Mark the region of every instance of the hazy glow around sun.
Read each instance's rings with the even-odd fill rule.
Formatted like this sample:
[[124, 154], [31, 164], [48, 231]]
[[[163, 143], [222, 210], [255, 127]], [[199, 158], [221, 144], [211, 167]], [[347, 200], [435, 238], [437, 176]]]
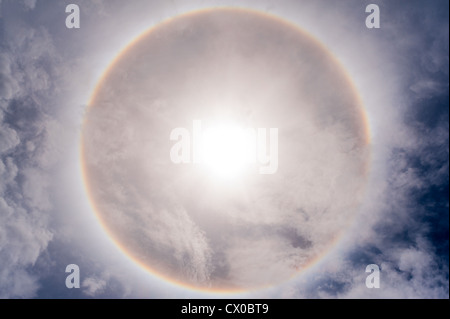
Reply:
[[182, 15], [152, 29], [123, 51], [99, 83], [86, 114], [82, 138], [82, 158], [87, 190], [98, 217], [110, 236], [127, 255], [152, 273], [171, 281], [197, 289], [235, 291], [255, 289], [282, 283], [317, 262], [349, 227], [356, 216], [366, 181], [369, 155], [364, 117], [360, 101], [344, 70], [324, 47], [303, 31], [277, 18], [251, 11], [224, 9], [211, 10]]

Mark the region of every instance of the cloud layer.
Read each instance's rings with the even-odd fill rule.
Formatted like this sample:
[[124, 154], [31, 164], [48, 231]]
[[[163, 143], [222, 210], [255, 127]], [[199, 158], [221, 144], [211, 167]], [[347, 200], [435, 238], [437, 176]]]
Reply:
[[[0, 98], [0, 297], [34, 297], [39, 287], [39, 278], [28, 270], [34, 265], [40, 254], [47, 246], [53, 235], [49, 223], [52, 206], [48, 187], [51, 182], [48, 172], [55, 160], [51, 134], [58, 133], [51, 130], [52, 122], [51, 110], [46, 104], [51, 96], [52, 82], [58, 76], [48, 67], [48, 62], [56, 59], [52, 41], [44, 29], [36, 30], [18, 25], [12, 25], [3, 32], [2, 49], [0, 56], [0, 71], [1, 75]], [[35, 3], [27, 2], [31, 10]]]
[[[82, 203], [87, 203], [84, 193], [74, 191], [78, 186], [64, 183], [79, 183], [77, 139], [85, 105], [100, 74], [121, 49], [133, 38], [153, 24], [179, 13], [206, 6], [231, 5], [248, 6], [289, 19], [320, 39], [350, 74], [365, 103], [371, 125], [372, 143], [371, 175], [358, 218], [344, 238], [318, 265], [282, 286], [248, 295], [296, 298], [448, 298], [448, 55], [448, 1], [429, 2], [417, 0], [405, 2], [377, 1], [381, 8], [382, 29], [368, 31], [365, 27], [365, 4], [359, 1], [348, 1], [331, 4], [327, 1], [243, 1], [133, 1], [124, 8], [121, 1], [78, 1], [82, 12], [81, 29], [68, 31], [64, 26], [66, 2], [22, 1], [4, 1], [0, 2], [0, 297], [148, 297], [199, 296], [190, 290], [180, 290], [140, 274], [116, 251], [101, 240], [105, 235], [92, 226], [96, 221]], [[126, 172], [118, 171], [125, 179], [130, 174], [141, 180], [141, 184], [125, 187], [119, 184], [109, 186], [118, 207], [132, 201], [135, 205], [126, 205], [128, 211], [147, 206], [153, 215], [142, 215], [142, 225], [152, 225], [142, 231], [142, 240], [150, 240], [172, 248], [171, 255], [194, 281], [206, 282], [219, 273], [235, 273], [234, 280], [247, 284], [258, 282], [258, 272], [246, 273], [248, 257], [252, 256], [262, 264], [279, 262], [277, 269], [292, 269], [291, 257], [326, 235], [320, 232], [326, 225], [314, 229], [287, 227], [299, 213], [273, 216], [269, 192], [259, 193], [260, 206], [244, 215], [240, 214], [244, 200], [225, 213], [231, 216], [239, 234], [247, 234], [239, 241], [232, 234], [221, 248], [204, 229], [219, 221], [220, 214], [211, 216], [192, 216], [188, 207], [210, 209], [208, 196], [200, 203], [188, 202], [190, 189], [177, 189], [186, 202], [180, 205], [165, 192], [160, 198], [132, 197], [136, 189], [150, 187], [142, 171], [131, 169]], [[341, 203], [329, 207], [339, 210], [352, 203], [338, 194], [351, 192], [357, 185], [340, 181], [338, 193], [313, 192], [322, 181], [317, 174], [338, 179], [342, 171], [349, 175], [348, 155], [321, 162], [319, 169], [310, 165], [299, 180], [277, 181], [278, 186], [291, 201], [276, 201], [279, 206], [285, 207], [305, 205], [304, 218], [316, 216], [305, 214], [325, 203]], [[270, 87], [262, 86], [262, 77], [255, 76], [251, 79], [259, 88], [257, 105], [270, 99], [273, 92], [295, 83], [273, 73]], [[64, 288], [65, 264], [79, 263], [82, 270], [82, 288], [78, 293]], [[131, 127], [123, 127], [108, 147], [115, 156], [110, 161], [127, 155], [123, 152], [134, 133]], [[215, 81], [186, 81], [192, 73], [179, 74], [178, 81], [186, 91], [200, 92], [207, 87], [211, 95], [224, 93], [209, 86]], [[201, 37], [184, 28], [191, 41], [179, 46], [180, 65], [200, 53], [193, 51]], [[381, 266], [381, 289], [365, 288], [365, 266], [373, 263]], [[315, 138], [301, 142], [315, 148], [313, 153], [300, 152], [297, 157], [312, 160], [314, 154], [334, 154], [332, 149], [321, 150]], [[148, 93], [152, 106], [162, 112], [181, 101], [154, 98]], [[335, 126], [333, 131], [319, 133], [318, 140], [334, 144], [336, 132], [343, 135], [342, 127]], [[223, 190], [202, 187], [214, 200], [227, 202]], [[286, 116], [282, 121], [296, 127], [302, 119]], [[351, 150], [351, 140], [335, 147], [344, 152]], [[142, 119], [142, 129], [154, 130], [159, 128]], [[172, 76], [160, 69], [160, 77], [155, 85]], [[300, 125], [306, 130], [314, 131], [306, 117]], [[143, 287], [144, 276], [151, 284], [151, 293]], [[223, 83], [238, 86], [247, 80], [242, 79]], [[172, 204], [168, 207], [152, 207], [154, 202]], [[162, 190], [156, 185], [147, 191], [156, 194]], [[252, 255], [252, 251], [268, 251], [267, 255]], [[120, 124], [124, 118], [120, 113], [113, 120]], [[310, 186], [305, 193], [299, 186], [309, 182]], [[190, 118], [178, 126], [190, 127]], [[63, 180], [55, 168], [70, 177]], [[136, 103], [131, 95], [124, 103]], [[229, 258], [243, 262], [230, 265]], [[161, 171], [156, 176], [156, 181], [167, 172]], [[242, 225], [257, 224], [256, 230]], [[270, 41], [266, 41], [268, 47], [277, 47]], [[267, 65], [261, 64], [259, 70], [267, 70]], [[337, 228], [339, 221], [328, 221]], [[149, 74], [138, 74], [145, 80]], [[145, 157], [153, 159], [151, 151]], [[282, 250], [287, 244], [291, 251]], [[265, 120], [278, 120], [275, 116]]]

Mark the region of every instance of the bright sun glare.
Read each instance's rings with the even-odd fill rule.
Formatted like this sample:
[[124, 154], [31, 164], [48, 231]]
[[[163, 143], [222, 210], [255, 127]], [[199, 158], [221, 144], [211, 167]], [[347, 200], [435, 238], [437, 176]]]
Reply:
[[202, 135], [201, 155], [203, 164], [216, 176], [227, 179], [236, 177], [244, 171], [253, 160], [255, 152], [255, 137], [251, 130], [247, 130], [233, 125], [220, 125], [215, 127], [211, 127], [205, 130]]

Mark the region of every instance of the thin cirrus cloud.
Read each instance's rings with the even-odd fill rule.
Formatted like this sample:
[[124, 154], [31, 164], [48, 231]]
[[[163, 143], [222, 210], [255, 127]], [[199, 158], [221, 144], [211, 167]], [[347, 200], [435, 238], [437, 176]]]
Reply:
[[[448, 2], [396, 2], [378, 1], [382, 14], [381, 29], [368, 31], [364, 25], [364, 5], [357, 2], [335, 4], [332, 11], [327, 1], [268, 1], [247, 6], [287, 18], [318, 37], [335, 55], [349, 72], [364, 101], [371, 125], [372, 147], [370, 176], [363, 203], [354, 225], [332, 252], [306, 274], [272, 290], [253, 293], [288, 298], [448, 298], [448, 144]], [[78, 202], [83, 193], [75, 191], [63, 181], [80, 179], [61, 179], [61, 171], [70, 176], [78, 174], [76, 146], [84, 107], [101, 73], [111, 60], [129, 41], [156, 21], [202, 6], [225, 5], [220, 0], [207, 4], [200, 1], [187, 4], [177, 0], [170, 5], [154, 1], [137, 1], [120, 11], [121, 3], [112, 1], [79, 2], [82, 12], [82, 27], [77, 31], [64, 28], [64, 3], [56, 4], [40, 1], [4, 1], [0, 3], [1, 20], [0, 91], [0, 292], [1, 298], [53, 296], [73, 297], [132, 296], [183, 296], [195, 294], [166, 284], [156, 279], [148, 279], [152, 286], [150, 292], [145, 290], [126, 262], [112, 266], [112, 261], [121, 260], [121, 252], [101, 252], [103, 232], [93, 235], [86, 231], [87, 238], [98, 238], [100, 248], [80, 240], [74, 225], [90, 230], [95, 229], [91, 211], [80, 212]], [[87, 276], [82, 279], [81, 292], [77, 295], [63, 287], [65, 265], [76, 262]], [[195, 260], [208, 260], [211, 252], [199, 231], [194, 227], [178, 235], [197, 239], [190, 247]], [[365, 288], [365, 265], [377, 263], [382, 269], [381, 289]], [[255, 249], [278, 249], [275, 243], [264, 242], [266, 231], [287, 235], [286, 229], [261, 229], [261, 241], [247, 244]], [[186, 224], [193, 223], [180, 209], [175, 219]], [[246, 253], [237, 247], [229, 253], [237, 258]], [[158, 234], [168, 240], [177, 241], [168, 234]], [[179, 243], [178, 251], [185, 251], [189, 247]], [[245, 265], [235, 264], [236, 268], [245, 269]]]

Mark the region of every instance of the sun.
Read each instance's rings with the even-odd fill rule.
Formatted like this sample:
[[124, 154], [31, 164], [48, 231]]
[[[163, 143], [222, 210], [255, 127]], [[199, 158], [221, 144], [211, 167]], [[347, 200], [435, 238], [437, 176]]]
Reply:
[[228, 123], [216, 125], [205, 129], [202, 133], [200, 149], [201, 163], [214, 177], [227, 180], [236, 178], [243, 175], [250, 169], [250, 165], [254, 160], [256, 152], [256, 142], [254, 133], [249, 129], [242, 128], [237, 125]]

